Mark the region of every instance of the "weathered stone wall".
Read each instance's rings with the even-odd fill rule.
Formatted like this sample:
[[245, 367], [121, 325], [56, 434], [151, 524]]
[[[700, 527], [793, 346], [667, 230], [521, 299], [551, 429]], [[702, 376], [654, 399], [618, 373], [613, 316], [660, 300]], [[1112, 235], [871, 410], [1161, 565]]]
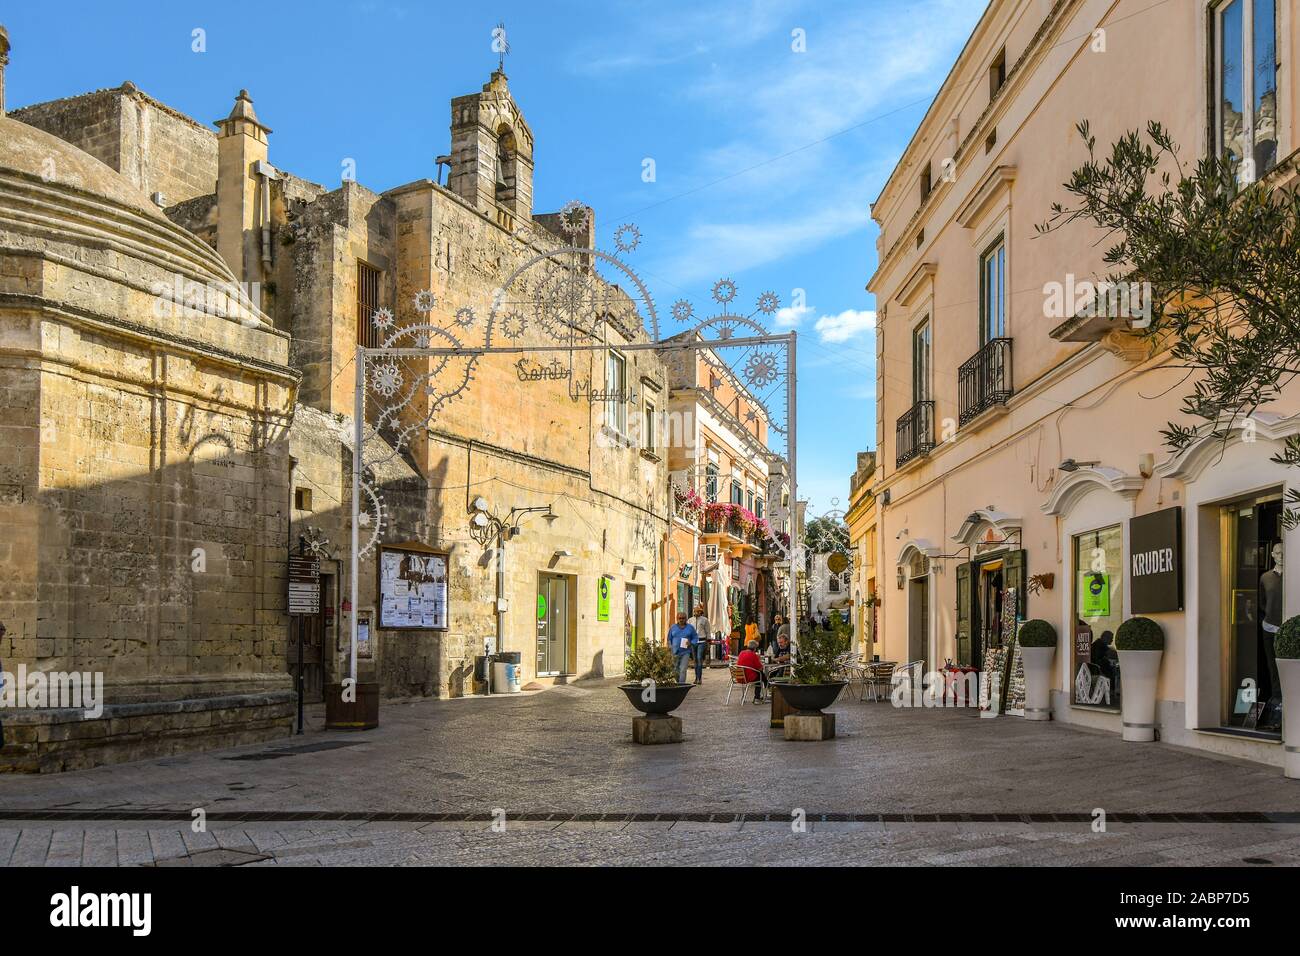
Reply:
[[[267, 709], [289, 688], [284, 666], [288, 483], [286, 427], [296, 375], [285, 365], [288, 341], [255, 314], [212, 315], [162, 301], [157, 293], [181, 283], [228, 282], [229, 275], [212, 250], [172, 225], [120, 176], [19, 123], [0, 119], [0, 358], [5, 430], [2, 520], [14, 533], [0, 553], [0, 578], [7, 582], [0, 611], [9, 630], [0, 652], [7, 670], [101, 672], [107, 706], [134, 706], [135, 725], [90, 718], [73, 733], [54, 710], [33, 710], [20, 721], [32, 734], [6, 748], [0, 763], [25, 769], [60, 769], [67, 761], [47, 756], [47, 743], [88, 740], [85, 761], [126, 759], [183, 741], [260, 739], [289, 729]], [[194, 708], [231, 711], [220, 733], [195, 738]], [[66, 178], [45, 182], [37, 172], [43, 155], [51, 155]], [[38, 202], [46, 214], [37, 220], [23, 213]], [[182, 704], [224, 698], [221, 705]], [[139, 734], [152, 738], [142, 751]]]

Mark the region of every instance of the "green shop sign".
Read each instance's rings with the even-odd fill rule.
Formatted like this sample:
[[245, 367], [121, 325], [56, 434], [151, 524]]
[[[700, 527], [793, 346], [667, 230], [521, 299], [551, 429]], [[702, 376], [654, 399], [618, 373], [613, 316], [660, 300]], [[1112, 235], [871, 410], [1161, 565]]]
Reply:
[[1081, 575], [1079, 591], [1079, 615], [1086, 619], [1106, 618], [1110, 616], [1110, 597], [1109, 574], [1104, 572], [1086, 572]]
[[609, 621], [610, 617], [610, 604], [611, 582], [609, 578], [602, 576], [598, 581], [597, 608], [597, 621]]

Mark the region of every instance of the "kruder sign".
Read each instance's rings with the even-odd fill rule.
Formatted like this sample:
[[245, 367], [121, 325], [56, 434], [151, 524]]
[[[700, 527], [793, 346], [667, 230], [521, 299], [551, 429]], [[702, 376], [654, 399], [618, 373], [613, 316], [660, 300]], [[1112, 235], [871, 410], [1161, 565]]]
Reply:
[[1174, 507], [1130, 519], [1128, 571], [1132, 614], [1140, 614], [1183, 610], [1183, 588], [1182, 507]]

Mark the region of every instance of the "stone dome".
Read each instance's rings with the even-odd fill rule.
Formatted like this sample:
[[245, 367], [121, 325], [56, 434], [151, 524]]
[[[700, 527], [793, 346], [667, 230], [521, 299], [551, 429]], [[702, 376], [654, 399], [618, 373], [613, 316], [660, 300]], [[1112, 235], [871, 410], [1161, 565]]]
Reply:
[[57, 137], [4, 115], [0, 115], [0, 170], [18, 172], [42, 181], [55, 183], [108, 199], [155, 219], [166, 220], [161, 212], [137, 186], [98, 159]]
[[113, 249], [165, 271], [174, 272], [201, 283], [238, 283], [229, 267], [213, 248], [167, 218], [139, 187], [101, 161], [61, 139], [5, 115], [0, 115], [0, 233], [7, 233], [21, 245], [44, 246], [54, 243]]

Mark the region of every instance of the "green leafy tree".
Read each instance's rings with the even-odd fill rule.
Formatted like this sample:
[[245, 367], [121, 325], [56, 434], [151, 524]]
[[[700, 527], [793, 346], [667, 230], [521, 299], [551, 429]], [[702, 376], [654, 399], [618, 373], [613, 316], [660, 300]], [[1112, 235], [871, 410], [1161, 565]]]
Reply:
[[[1170, 364], [1189, 371], [1181, 410], [1190, 421], [1170, 422], [1162, 433], [1170, 448], [1181, 449], [1206, 432], [1224, 440], [1260, 407], [1276, 400], [1300, 366], [1300, 191], [1279, 185], [1296, 167], [1294, 158], [1259, 181], [1250, 181], [1239, 161], [1213, 156], [1185, 165], [1174, 141], [1159, 122], [1150, 122], [1144, 134], [1132, 130], [1113, 144], [1108, 155], [1099, 156], [1087, 121], [1077, 126], [1089, 156], [1063, 186], [1073, 198], [1072, 205], [1053, 204], [1050, 218], [1037, 228], [1046, 233], [1080, 221], [1102, 229], [1109, 284], [1146, 283], [1150, 291], [1150, 324], [1134, 330], [1148, 339], [1154, 352], [1168, 349]], [[1275, 461], [1300, 465], [1300, 439], [1292, 439]], [[1284, 517], [1290, 527], [1300, 520], [1292, 507]], [[1300, 492], [1288, 491], [1290, 505], [1300, 504]]]

